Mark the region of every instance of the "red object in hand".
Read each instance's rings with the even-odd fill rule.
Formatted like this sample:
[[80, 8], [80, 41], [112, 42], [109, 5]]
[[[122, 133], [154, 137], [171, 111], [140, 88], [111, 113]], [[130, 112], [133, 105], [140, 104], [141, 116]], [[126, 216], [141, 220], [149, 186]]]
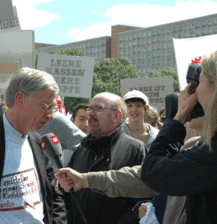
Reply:
[[190, 87], [189, 85], [188, 93], [190, 94], [194, 94], [196, 92], [196, 88], [199, 86], [196, 84], [191, 83]]

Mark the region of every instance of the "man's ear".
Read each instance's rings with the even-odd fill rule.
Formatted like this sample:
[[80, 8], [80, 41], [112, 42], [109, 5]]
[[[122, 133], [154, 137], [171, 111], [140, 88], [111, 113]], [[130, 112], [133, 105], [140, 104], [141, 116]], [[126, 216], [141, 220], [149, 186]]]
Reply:
[[18, 92], [15, 94], [14, 105], [16, 105], [20, 108], [22, 108], [23, 105], [25, 101], [26, 95], [22, 92]]
[[74, 123], [74, 120], [72, 116], [70, 120]]
[[114, 114], [115, 114], [114, 117], [114, 123], [120, 123], [122, 116], [122, 112], [120, 110], [116, 110]]

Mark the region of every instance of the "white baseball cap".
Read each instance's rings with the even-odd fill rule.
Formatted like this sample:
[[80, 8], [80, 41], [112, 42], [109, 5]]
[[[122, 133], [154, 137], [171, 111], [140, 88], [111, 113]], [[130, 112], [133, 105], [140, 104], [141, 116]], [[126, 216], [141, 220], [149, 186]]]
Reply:
[[129, 99], [138, 98], [143, 100], [146, 104], [147, 106], [149, 103], [148, 98], [145, 94], [140, 91], [136, 90], [133, 90], [128, 92], [123, 96], [123, 100], [125, 101]]

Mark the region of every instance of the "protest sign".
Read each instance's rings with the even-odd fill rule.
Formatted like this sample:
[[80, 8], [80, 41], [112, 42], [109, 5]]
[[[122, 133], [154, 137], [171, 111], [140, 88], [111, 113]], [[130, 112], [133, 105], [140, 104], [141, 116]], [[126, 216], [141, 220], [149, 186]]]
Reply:
[[182, 90], [187, 84], [186, 77], [188, 68], [191, 63], [191, 60], [195, 60], [195, 58], [203, 57], [205, 54], [208, 55], [213, 51], [216, 50], [217, 36], [217, 35], [211, 35], [207, 36], [194, 38], [177, 39], [173, 39], [177, 68], [179, 83], [180, 90]]
[[122, 79], [120, 80], [121, 88], [121, 92], [122, 98], [128, 91], [135, 90], [133, 89], [138, 90], [142, 92], [147, 96], [149, 100], [149, 104], [154, 107], [159, 111], [162, 107], [165, 107], [165, 98], [167, 94], [169, 94], [173, 93], [173, 77], [171, 76], [167, 76], [165, 77], [144, 78], [126, 79]]
[[60, 90], [58, 95], [63, 96], [74, 97], [91, 98], [92, 83], [93, 75], [94, 61], [94, 57], [88, 57], [84, 56], [80, 57], [76, 56], [71, 56], [51, 54], [39, 54], [38, 61], [38, 65], [37, 69], [44, 71], [52, 75], [55, 79], [59, 86]]

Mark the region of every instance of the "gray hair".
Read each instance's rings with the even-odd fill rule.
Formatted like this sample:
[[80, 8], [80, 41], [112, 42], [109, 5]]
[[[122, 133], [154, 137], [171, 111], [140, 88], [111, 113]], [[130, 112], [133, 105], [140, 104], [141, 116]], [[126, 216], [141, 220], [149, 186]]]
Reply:
[[36, 94], [41, 90], [50, 90], [54, 93], [52, 94], [55, 95], [59, 92], [59, 88], [58, 85], [52, 75], [49, 74], [43, 71], [38, 70], [26, 67], [25, 67], [21, 69], [20, 69], [12, 78], [6, 92], [6, 98], [7, 106], [9, 107], [13, 107], [16, 93], [21, 92], [22, 92], [28, 95], [29, 99], [31, 100], [35, 94]]

